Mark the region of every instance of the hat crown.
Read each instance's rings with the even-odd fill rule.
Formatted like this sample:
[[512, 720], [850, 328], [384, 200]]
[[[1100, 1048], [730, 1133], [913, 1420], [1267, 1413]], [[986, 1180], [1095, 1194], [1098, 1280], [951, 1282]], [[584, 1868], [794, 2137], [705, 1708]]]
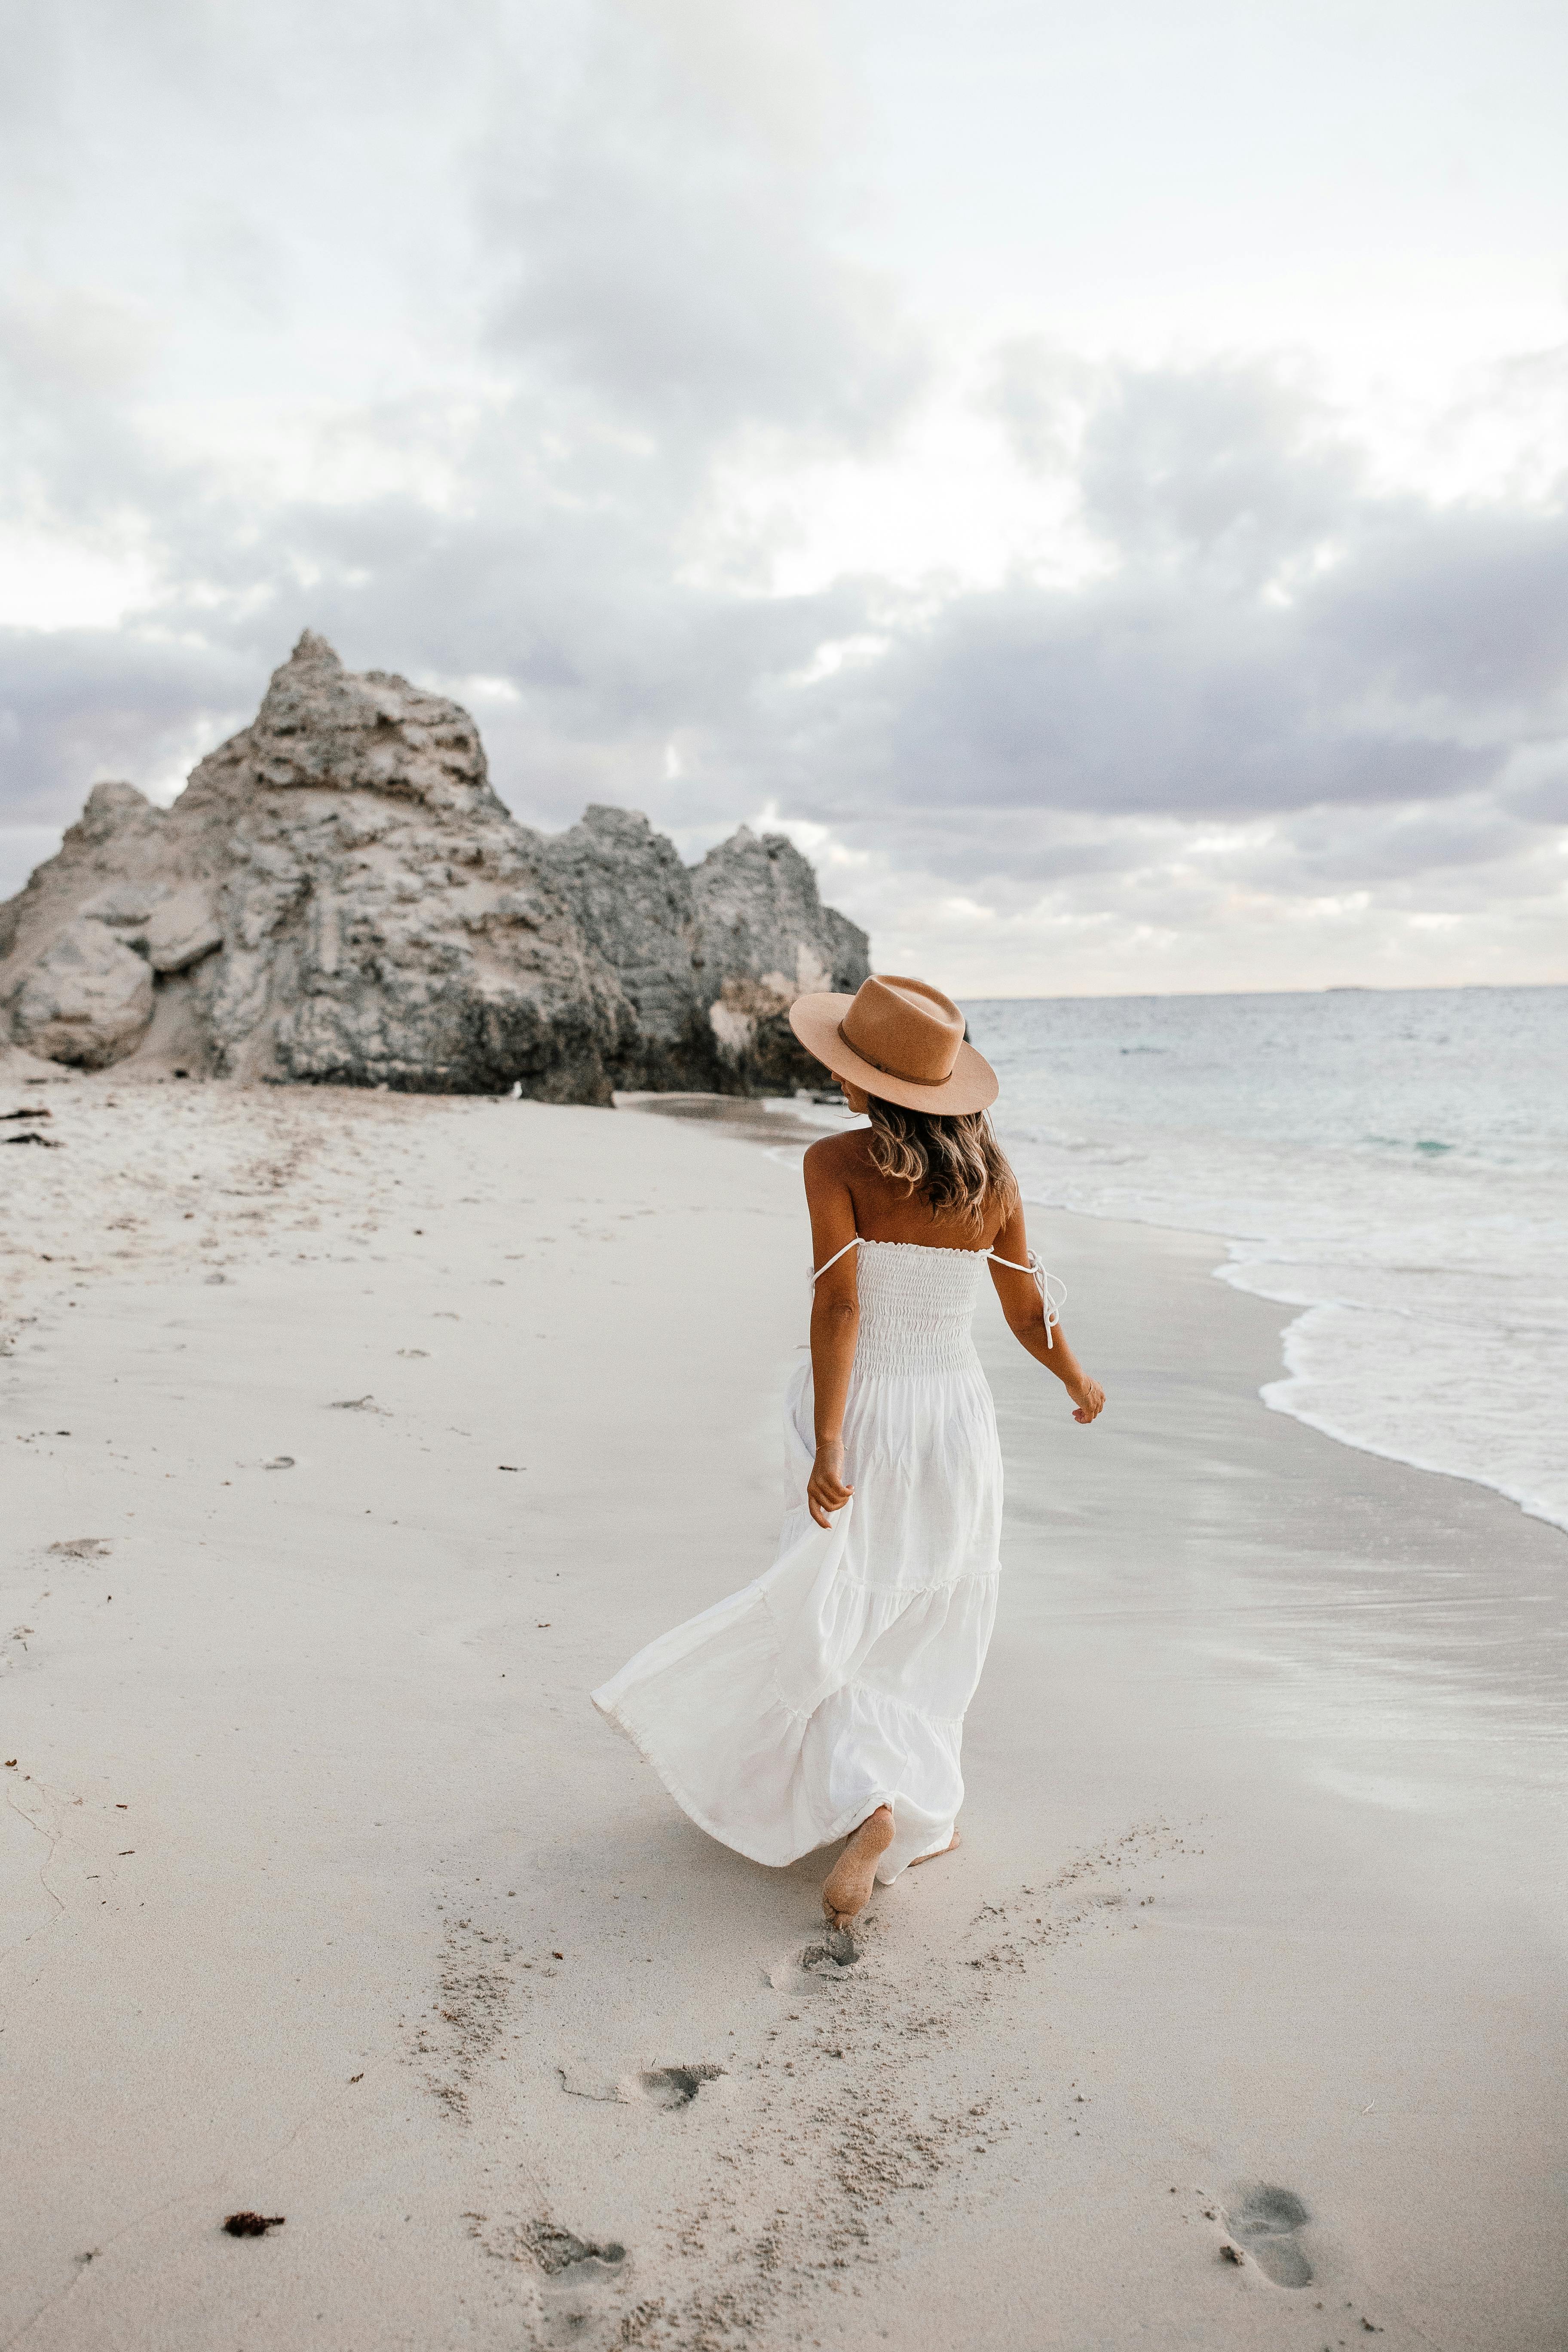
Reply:
[[882, 1073], [909, 1084], [941, 1086], [952, 1076], [965, 1030], [964, 1017], [951, 999], [927, 983], [903, 975], [872, 976], [863, 983], [841, 1019], [840, 1034], [852, 1050]]

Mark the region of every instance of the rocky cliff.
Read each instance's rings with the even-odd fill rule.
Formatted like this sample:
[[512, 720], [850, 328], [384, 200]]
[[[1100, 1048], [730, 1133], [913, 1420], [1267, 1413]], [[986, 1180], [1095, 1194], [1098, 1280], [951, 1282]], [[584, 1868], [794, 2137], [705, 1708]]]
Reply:
[[799, 994], [825, 990], [853, 992], [869, 973], [868, 935], [834, 909], [823, 908], [813, 868], [784, 835], [755, 835], [745, 826], [707, 855], [691, 877], [699, 914], [698, 962], [709, 982], [707, 1017], [721, 1059], [742, 1091], [777, 1091], [822, 1080], [823, 1072], [795, 1039], [787, 1021], [787, 1010]]
[[758, 837], [744, 826], [691, 870], [642, 814], [595, 804], [575, 827], [543, 843], [545, 868], [574, 915], [580, 929], [614, 968], [633, 1017], [616, 1060], [616, 1086], [658, 1090], [694, 1087], [734, 1092], [781, 1091], [821, 1079], [821, 1070], [800, 1047], [787, 1024], [787, 1008], [803, 991], [857, 988], [868, 971], [867, 934], [823, 904], [811, 866], [782, 834]]
[[803, 987], [857, 986], [868, 970], [866, 936], [820, 902], [811, 867], [784, 837], [739, 833], [692, 871], [640, 814], [598, 807], [553, 840], [517, 823], [491, 789], [476, 725], [460, 707], [386, 673], [348, 674], [325, 641], [308, 633], [272, 679], [256, 721], [202, 761], [171, 810], [158, 811], [129, 784], [99, 784], [61, 848], [0, 911], [0, 1024], [34, 1054], [92, 1068], [129, 1059], [203, 1076], [389, 1086], [414, 1091], [522, 1091], [546, 1100], [605, 1101], [614, 1087], [751, 1091], [811, 1077], [782, 1015]]

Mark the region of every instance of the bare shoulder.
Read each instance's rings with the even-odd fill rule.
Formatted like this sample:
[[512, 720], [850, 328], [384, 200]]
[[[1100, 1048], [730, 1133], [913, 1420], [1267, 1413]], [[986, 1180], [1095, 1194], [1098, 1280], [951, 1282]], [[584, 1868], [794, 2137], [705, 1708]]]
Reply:
[[825, 1137], [808, 1147], [804, 1156], [804, 1171], [808, 1187], [815, 1182], [846, 1182], [864, 1163], [864, 1134], [862, 1130], [850, 1130]]
[[989, 1237], [989, 1246], [998, 1249], [1004, 1256], [1013, 1256], [1021, 1261], [1027, 1247], [1022, 1197], [1015, 1179], [1007, 1187], [994, 1192], [987, 1205], [986, 1228]]

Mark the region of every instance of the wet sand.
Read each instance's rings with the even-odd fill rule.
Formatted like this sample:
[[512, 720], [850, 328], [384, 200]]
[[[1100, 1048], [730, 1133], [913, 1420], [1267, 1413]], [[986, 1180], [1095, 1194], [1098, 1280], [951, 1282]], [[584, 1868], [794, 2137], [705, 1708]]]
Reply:
[[[980, 1320], [1008, 1459], [1007, 1580], [993, 1656], [967, 1730], [965, 1846], [876, 1897], [852, 1968], [819, 1956], [814, 1864], [763, 1873], [702, 1838], [587, 1705], [586, 1692], [647, 1635], [762, 1570], [775, 1536], [778, 1403], [804, 1326], [805, 1238], [793, 1150], [722, 1144], [695, 1121], [477, 1102], [114, 1086], [111, 1076], [0, 1093], [52, 1108], [60, 1150], [7, 1155], [0, 1435], [7, 1465], [0, 2065], [7, 2081], [0, 2342], [37, 2348], [532, 2345], [1258, 2346], [1562, 2347], [1568, 2300], [1561, 1850], [1568, 1540], [1484, 1491], [1352, 1453], [1262, 1408], [1283, 1315], [1210, 1280], [1214, 1244], [1091, 1220], [1037, 1219], [1035, 1239], [1072, 1286], [1067, 1320], [1112, 1404], [1082, 1433], [986, 1306]], [[218, 2224], [240, 2207], [289, 2217], [263, 2239], [229, 2239]]]

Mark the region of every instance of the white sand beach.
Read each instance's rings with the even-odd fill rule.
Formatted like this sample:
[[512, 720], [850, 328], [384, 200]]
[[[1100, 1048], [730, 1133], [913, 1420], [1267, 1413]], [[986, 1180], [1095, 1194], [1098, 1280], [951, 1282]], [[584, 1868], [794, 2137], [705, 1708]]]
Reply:
[[[776, 1534], [779, 1400], [805, 1328], [806, 1234], [788, 1118], [756, 1110], [738, 1126], [534, 1104], [68, 1077], [11, 1061], [0, 1108], [47, 1108], [53, 1149], [3, 1148], [0, 1410], [5, 1499], [0, 1693], [0, 2071], [5, 2108], [0, 2344], [37, 2352], [187, 2352], [540, 2347], [1237, 2347], [1542, 2352], [1568, 2344], [1568, 2142], [1562, 2028], [1568, 1968], [1562, 1867], [1568, 1538], [1483, 1489], [1351, 1451], [1261, 1406], [1288, 1313], [1213, 1282], [1214, 1243], [1088, 1218], [1038, 1217], [1031, 1238], [1070, 1285], [1065, 1322], [1110, 1402], [1089, 1432], [983, 1307], [1009, 1478], [1004, 1602], [967, 1740], [963, 1846], [875, 1896], [850, 1968], [820, 1956], [816, 1860], [769, 1874], [703, 1838], [586, 1695], [647, 1638], [765, 1569]], [[287, 2219], [253, 2240], [220, 2228], [239, 2209]]]

